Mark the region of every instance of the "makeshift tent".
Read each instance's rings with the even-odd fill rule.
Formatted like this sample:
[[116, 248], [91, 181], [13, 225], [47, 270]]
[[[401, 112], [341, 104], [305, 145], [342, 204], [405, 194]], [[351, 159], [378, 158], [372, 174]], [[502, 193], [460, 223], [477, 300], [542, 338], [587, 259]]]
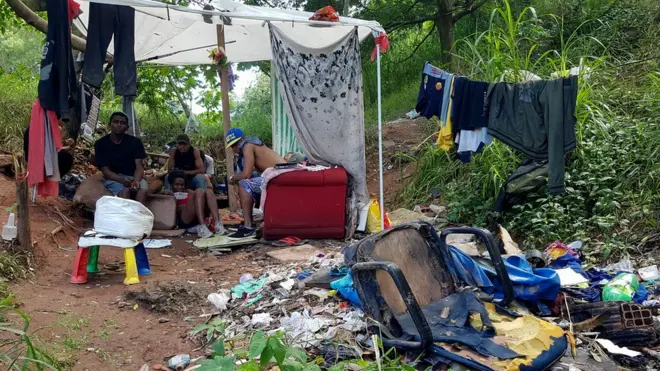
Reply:
[[[215, 24], [224, 24], [224, 37], [226, 54], [231, 62], [245, 62], [267, 60], [271, 60], [270, 34], [266, 23], [274, 24], [289, 38], [299, 44], [312, 48], [320, 48], [339, 41], [356, 28], [359, 39], [363, 40], [370, 35], [377, 36], [385, 31], [378, 22], [361, 20], [342, 16], [339, 22], [309, 21], [313, 13], [299, 11], [249, 6], [229, 0], [214, 0], [209, 3], [213, 10], [205, 10], [188, 7], [176, 6], [149, 0], [91, 0], [98, 3], [129, 6], [136, 10], [135, 19], [135, 60], [167, 65], [190, 65], [211, 64], [208, 54], [218, 43]], [[378, 66], [379, 150], [381, 184], [380, 191], [382, 204], [382, 136], [380, 114], [380, 48], [378, 48], [377, 60]], [[73, 23], [82, 34], [86, 36], [89, 10], [89, 3], [81, 2], [82, 15]], [[108, 50], [112, 52], [115, 48], [111, 45]]]

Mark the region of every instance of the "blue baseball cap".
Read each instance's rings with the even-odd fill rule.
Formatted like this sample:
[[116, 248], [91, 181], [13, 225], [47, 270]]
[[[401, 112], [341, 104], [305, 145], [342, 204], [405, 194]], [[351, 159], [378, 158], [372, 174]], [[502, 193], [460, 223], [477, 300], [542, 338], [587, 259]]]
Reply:
[[227, 133], [225, 140], [226, 140], [226, 148], [229, 148], [238, 142], [242, 139], [244, 135], [243, 131], [239, 128], [231, 128]]

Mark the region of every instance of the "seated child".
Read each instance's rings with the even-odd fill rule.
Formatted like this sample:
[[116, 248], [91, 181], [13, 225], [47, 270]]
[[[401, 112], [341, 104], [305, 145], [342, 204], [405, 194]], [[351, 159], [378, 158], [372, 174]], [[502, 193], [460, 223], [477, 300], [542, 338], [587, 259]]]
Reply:
[[[191, 190], [187, 188], [186, 177], [182, 171], [173, 171], [169, 174], [168, 179], [177, 198], [177, 223], [179, 228], [191, 229], [195, 231], [201, 239], [212, 236], [211, 232], [205, 224], [205, 218], [207, 207], [215, 221], [215, 231], [218, 235], [226, 232], [218, 213], [217, 201], [211, 188]], [[170, 193], [168, 190], [163, 192]]]

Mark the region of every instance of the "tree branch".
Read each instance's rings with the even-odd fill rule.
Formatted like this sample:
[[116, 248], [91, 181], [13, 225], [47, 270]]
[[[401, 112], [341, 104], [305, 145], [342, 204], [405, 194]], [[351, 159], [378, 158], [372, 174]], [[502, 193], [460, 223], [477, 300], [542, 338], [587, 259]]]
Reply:
[[457, 22], [462, 18], [472, 13], [487, 3], [490, 0], [481, 0], [475, 4], [471, 4], [471, 6], [458, 13], [453, 17], [453, 21], [456, 23]]
[[410, 55], [404, 59], [403, 60], [394, 62], [396, 64], [400, 64], [405, 62], [412, 58], [419, 49], [425, 42], [435, 31], [435, 22], [433, 26], [434, 27], [431, 27], [430, 31], [414, 49]]
[[393, 22], [384, 26], [384, 28], [387, 32], [391, 32], [403, 27], [411, 25], [414, 25], [423, 23], [427, 21], [434, 20], [434, 16], [432, 15], [421, 18], [413, 20], [403, 21], [397, 22]]

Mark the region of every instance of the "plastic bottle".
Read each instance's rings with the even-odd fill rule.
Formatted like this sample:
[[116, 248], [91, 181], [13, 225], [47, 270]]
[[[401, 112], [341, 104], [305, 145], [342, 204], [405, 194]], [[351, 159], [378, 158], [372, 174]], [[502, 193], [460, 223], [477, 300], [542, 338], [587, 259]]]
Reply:
[[8, 221], [3, 227], [2, 234], [2, 238], [5, 240], [10, 241], [17, 237], [17, 228], [15, 225], [15, 215], [14, 213], [10, 213], [8, 220]]

